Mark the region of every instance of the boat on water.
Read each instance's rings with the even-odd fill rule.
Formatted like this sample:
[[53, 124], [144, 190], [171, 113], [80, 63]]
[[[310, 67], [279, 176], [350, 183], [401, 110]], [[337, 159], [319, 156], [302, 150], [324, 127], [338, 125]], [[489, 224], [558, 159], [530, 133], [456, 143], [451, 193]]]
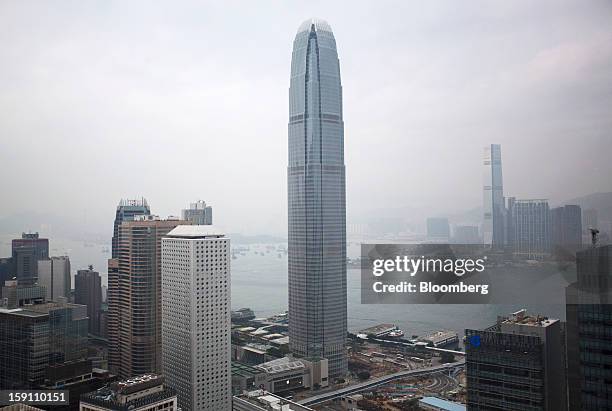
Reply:
[[390, 332], [389, 331], [388, 337], [393, 338], [400, 338], [404, 336], [404, 332], [401, 329], [397, 328], [396, 329]]

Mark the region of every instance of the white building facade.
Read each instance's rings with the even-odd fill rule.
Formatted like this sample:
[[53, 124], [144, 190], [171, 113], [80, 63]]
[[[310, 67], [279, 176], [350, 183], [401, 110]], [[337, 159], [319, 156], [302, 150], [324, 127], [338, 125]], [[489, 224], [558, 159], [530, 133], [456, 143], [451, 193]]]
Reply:
[[231, 326], [230, 281], [230, 239], [210, 225], [182, 225], [172, 230], [162, 240], [162, 365], [167, 384], [177, 391], [179, 406], [184, 411], [198, 410], [231, 411], [231, 357], [230, 330]]

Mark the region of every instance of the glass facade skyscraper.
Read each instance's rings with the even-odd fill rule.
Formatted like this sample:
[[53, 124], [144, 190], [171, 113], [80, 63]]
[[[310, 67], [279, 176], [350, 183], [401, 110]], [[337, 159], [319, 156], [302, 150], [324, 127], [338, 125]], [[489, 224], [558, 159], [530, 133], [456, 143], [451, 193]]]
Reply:
[[501, 146], [498, 144], [492, 144], [484, 148], [484, 156], [483, 163], [484, 167], [483, 196], [483, 209], [484, 211], [482, 231], [484, 244], [494, 246], [497, 248], [504, 246], [505, 242], [504, 226], [505, 214], [505, 208], [503, 190], [502, 161], [501, 158]]
[[610, 285], [612, 281], [612, 245], [590, 247], [576, 254], [577, 274], [577, 281], [568, 287], [566, 293], [567, 344], [568, 380], [569, 402], [571, 410], [607, 410], [612, 409], [612, 300]]
[[145, 198], [141, 199], [122, 199], [117, 207], [116, 212], [112, 242], [112, 258], [118, 258], [119, 237], [120, 233], [120, 226], [123, 221], [133, 221], [135, 216], [143, 215], [147, 216], [151, 215], [149, 206]]
[[342, 90], [335, 38], [327, 22], [315, 19], [305, 21], [300, 27], [293, 44], [289, 97], [288, 154], [288, 239], [289, 325], [290, 345], [293, 352], [299, 356], [328, 358], [330, 377], [343, 376], [347, 371], [346, 341], [347, 325], [346, 298], [346, 226], [345, 193], [344, 140], [342, 109]]

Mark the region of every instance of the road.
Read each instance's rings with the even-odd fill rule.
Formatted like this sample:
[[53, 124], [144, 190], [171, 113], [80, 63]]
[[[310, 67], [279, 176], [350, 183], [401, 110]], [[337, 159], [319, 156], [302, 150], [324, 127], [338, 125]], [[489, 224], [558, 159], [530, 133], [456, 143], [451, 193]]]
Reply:
[[424, 368], [402, 371], [373, 379], [354, 385], [346, 387], [333, 391], [321, 394], [298, 401], [299, 404], [309, 406], [314, 405], [347, 395], [369, 390], [372, 388], [382, 385], [394, 380], [411, 376], [418, 376], [430, 374], [463, 366], [465, 362], [463, 359], [453, 363], [450, 363]]

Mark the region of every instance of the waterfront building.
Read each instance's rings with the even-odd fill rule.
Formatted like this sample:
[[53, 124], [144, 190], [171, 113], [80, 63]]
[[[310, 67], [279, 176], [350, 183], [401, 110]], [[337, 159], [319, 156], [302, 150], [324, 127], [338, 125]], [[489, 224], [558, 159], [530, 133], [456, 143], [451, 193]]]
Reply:
[[194, 225], [212, 225], [212, 207], [207, 205], [205, 201], [199, 200], [197, 202], [191, 203], [189, 209], [183, 209], [181, 213], [181, 219], [186, 221], [190, 221]]
[[450, 238], [450, 228], [449, 223], [447, 218], [427, 218], [427, 237], [428, 241], [433, 241], [437, 242], [448, 243]]
[[469, 410], [533, 410], [562, 411], [567, 409], [565, 353], [565, 341], [562, 323], [558, 320], [540, 316], [530, 316], [523, 309], [506, 318], [501, 318], [495, 325], [484, 330], [466, 330], [466, 365], [467, 387], [467, 406]]
[[133, 220], [135, 216], [151, 216], [150, 208], [145, 198], [139, 199], [121, 199], [116, 209], [116, 213], [114, 223], [114, 228], [112, 240], [112, 258], [117, 258], [119, 253], [117, 253], [119, 242], [119, 237], [120, 233], [119, 228], [124, 221], [129, 221]]
[[12, 239], [12, 267], [14, 271], [14, 275], [20, 283], [27, 284], [32, 284], [37, 280], [38, 274], [38, 260], [48, 259], [49, 255], [49, 244], [48, 239], [40, 238], [38, 233], [22, 233], [21, 239]]
[[108, 355], [110, 371], [124, 378], [154, 372], [161, 373], [161, 239], [177, 226], [188, 222], [177, 220], [162, 220], [155, 216], [135, 216], [133, 220], [122, 222], [118, 229], [117, 258], [109, 260], [108, 279], [109, 286], [108, 295]]
[[164, 384], [164, 379], [162, 376], [153, 374], [147, 374], [136, 376], [125, 380], [111, 383], [95, 391], [82, 395], [80, 399], [79, 411], [178, 411], [177, 398], [175, 391]]
[[483, 162], [484, 168], [483, 179], [483, 210], [484, 210], [482, 231], [484, 244], [497, 248], [503, 248], [505, 244], [505, 209], [503, 189], [502, 161], [501, 152], [501, 145], [497, 144], [492, 144], [484, 147], [484, 157]]
[[453, 238], [453, 242], [457, 244], [477, 244], [481, 242], [480, 240], [479, 231], [477, 226], [463, 225], [457, 225], [454, 229]]
[[168, 385], [176, 390], [180, 409], [187, 411], [205, 410], [216, 411], [231, 411], [231, 357], [230, 238], [210, 225], [183, 225], [175, 228], [166, 234], [162, 241], [162, 336], [163, 370]]
[[101, 278], [99, 274], [91, 268], [87, 270], [78, 270], [75, 279], [75, 294], [74, 292], [75, 303], [85, 305], [87, 306], [87, 310], [89, 321], [89, 333], [96, 335], [101, 335], [100, 322], [100, 316], [102, 301]]
[[329, 359], [329, 377], [343, 377], [347, 372], [346, 336], [347, 332], [346, 239], [345, 171], [344, 158], [344, 128], [342, 108], [342, 90], [336, 42], [330, 25], [322, 20], [312, 19], [304, 22], [299, 28], [293, 43], [289, 97], [288, 154], [288, 303], [290, 344], [292, 352], [301, 357], [316, 357]]
[[612, 245], [594, 246], [577, 253], [577, 281], [568, 287], [566, 294], [567, 348], [569, 402], [571, 410], [597, 410], [612, 409], [612, 390], [611, 386], [612, 376], [612, 338], [612, 296], [609, 291], [612, 280]]
[[38, 261], [38, 284], [46, 289], [47, 294], [46, 298], [49, 300], [56, 301], [61, 298], [69, 298], [71, 290], [71, 268], [69, 256], [59, 256]]
[[552, 249], [551, 245], [552, 241], [551, 216], [548, 201], [541, 199], [530, 199], [524, 200], [512, 198], [509, 204], [508, 212], [511, 243], [509, 243], [515, 255], [521, 258], [538, 260], [543, 259], [550, 255]]
[[582, 247], [582, 218], [581, 207], [577, 205], [566, 205], [564, 206], [551, 209], [551, 226], [552, 246], [554, 251], [570, 253], [573, 257], [577, 251]]

